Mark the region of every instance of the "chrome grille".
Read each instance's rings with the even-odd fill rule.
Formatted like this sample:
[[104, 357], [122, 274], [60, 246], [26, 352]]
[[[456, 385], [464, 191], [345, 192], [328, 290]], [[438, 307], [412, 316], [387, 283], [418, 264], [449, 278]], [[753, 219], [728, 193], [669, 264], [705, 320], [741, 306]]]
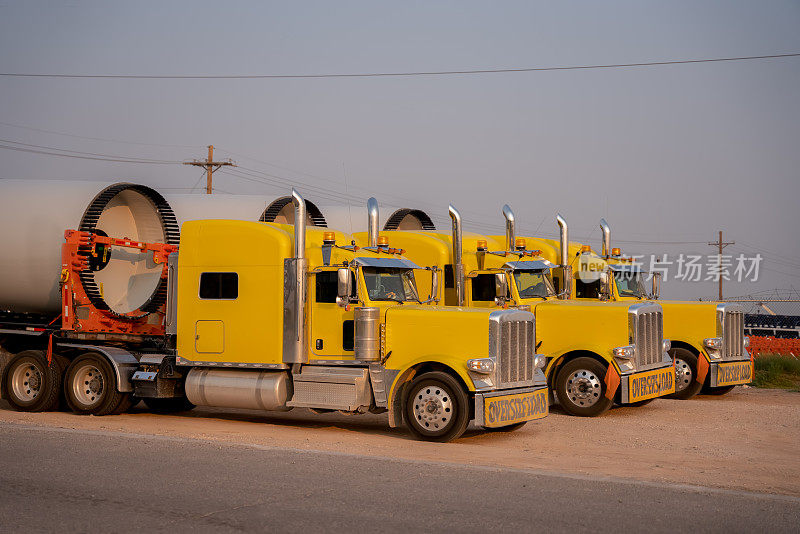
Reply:
[[722, 337], [723, 342], [722, 349], [722, 358], [728, 360], [735, 360], [742, 359], [744, 355], [743, 339], [744, 333], [744, 314], [740, 311], [731, 311], [725, 310], [723, 314]]
[[535, 335], [534, 316], [528, 312], [509, 312], [503, 313], [493, 312], [493, 319], [490, 323], [489, 347], [491, 356], [495, 357], [496, 367], [497, 386], [510, 387], [533, 381], [535, 372], [534, 360], [535, 344]]
[[644, 311], [639, 313], [631, 314], [630, 318], [633, 324], [630, 325], [634, 344], [635, 344], [635, 362], [637, 368], [641, 368], [651, 366], [662, 362], [663, 316], [660, 306], [657, 310], [649, 311]]

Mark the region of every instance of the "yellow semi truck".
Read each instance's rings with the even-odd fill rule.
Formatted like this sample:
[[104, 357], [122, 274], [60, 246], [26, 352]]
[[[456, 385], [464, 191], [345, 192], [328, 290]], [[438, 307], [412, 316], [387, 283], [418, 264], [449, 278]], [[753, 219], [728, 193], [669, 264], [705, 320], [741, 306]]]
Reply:
[[[744, 310], [739, 304], [681, 301], [659, 301], [664, 311], [664, 335], [671, 340], [670, 354], [676, 363], [676, 392], [672, 396], [679, 399], [689, 399], [701, 391], [718, 395], [728, 393], [737, 385], [750, 383], [753, 375], [753, 361], [747, 350], [748, 339], [744, 334]], [[660, 290], [660, 273], [649, 273], [641, 268], [630, 258], [623, 257], [620, 248], [611, 248], [611, 229], [605, 220], [601, 219], [602, 244], [601, 255], [596, 254], [588, 245], [572, 242], [569, 248], [570, 264], [575, 274], [572, 293], [577, 299], [590, 300], [602, 299], [615, 302], [642, 302], [658, 300]], [[554, 258], [555, 240], [528, 239], [542, 249], [544, 257]], [[603, 272], [609, 273], [607, 285], [598, 274]], [[646, 286], [647, 278], [651, 279], [651, 291]]]
[[[140, 326], [147, 334], [82, 332], [83, 323], [99, 312], [81, 304], [74, 331], [3, 327], [3, 346], [15, 349], [0, 378], [3, 396], [19, 411], [52, 410], [63, 391], [71, 408], [80, 413], [102, 415], [124, 411], [135, 398], [160, 411], [181, 410], [195, 405], [281, 411], [297, 408], [353, 414], [387, 412], [391, 428], [405, 424], [420, 440], [447, 441], [460, 437], [470, 422], [488, 429], [511, 429], [548, 414], [547, 384], [542, 369], [545, 359], [535, 353], [535, 315], [520, 309], [454, 309], [419, 300], [414, 271], [426, 272], [397, 250], [355, 245], [351, 237], [319, 227], [307, 227], [306, 204], [300, 194], [293, 190], [294, 224], [217, 220], [190, 221], [183, 224], [178, 249], [99, 238], [90, 232], [68, 233], [75, 238], [74, 255], [66, 255], [65, 271], [92, 268], [83, 258], [97, 254], [96, 240], [156, 252], [151, 261], [165, 263], [166, 299], [164, 321]], [[63, 277], [65, 310], [69, 310], [75, 298], [69, 276]]]
[[[515, 239], [513, 211], [506, 205], [503, 210], [507, 231], [504, 242], [482, 236], [463, 233], [460, 213], [451, 205], [452, 234], [430, 231], [385, 231], [379, 242], [380, 246], [406, 248], [408, 257], [422, 264], [437, 266], [443, 270], [444, 284], [437, 297], [448, 306], [530, 310], [536, 317], [536, 348], [548, 358], [545, 373], [555, 397], [568, 413], [581, 416], [596, 416], [608, 410], [614, 402], [637, 405], [674, 392], [674, 368], [666, 350], [670, 347], [662, 335], [662, 310], [658, 304], [650, 302], [602, 303], [570, 300], [568, 293], [557, 294], [548, 273], [554, 265], [526, 247], [524, 241]], [[357, 242], [364, 242], [368, 236], [363, 233], [356, 233]]]

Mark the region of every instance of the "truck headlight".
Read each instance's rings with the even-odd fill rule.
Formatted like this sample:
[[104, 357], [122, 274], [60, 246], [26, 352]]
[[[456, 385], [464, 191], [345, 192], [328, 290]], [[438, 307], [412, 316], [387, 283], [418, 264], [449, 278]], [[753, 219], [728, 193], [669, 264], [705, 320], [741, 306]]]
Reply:
[[626, 346], [616, 347], [612, 349], [613, 355], [618, 358], [627, 359], [633, 359], [635, 354], [635, 346], [633, 345]]
[[467, 361], [467, 368], [471, 371], [478, 373], [485, 374], [490, 374], [494, 371], [495, 367], [495, 361], [491, 358], [479, 358], [475, 359], [471, 359]]
[[743, 345], [745, 348], [749, 347], [749, 343], [750, 341], [749, 336], [744, 336], [743, 341]]
[[669, 339], [663, 339], [662, 344], [662, 352], [668, 352], [671, 348], [671, 340]]
[[537, 368], [544, 368], [546, 364], [546, 359], [545, 355], [541, 354], [534, 354], [534, 366]]
[[713, 338], [707, 338], [703, 340], [704, 346], [711, 349], [721, 349], [722, 345], [722, 338], [717, 337]]

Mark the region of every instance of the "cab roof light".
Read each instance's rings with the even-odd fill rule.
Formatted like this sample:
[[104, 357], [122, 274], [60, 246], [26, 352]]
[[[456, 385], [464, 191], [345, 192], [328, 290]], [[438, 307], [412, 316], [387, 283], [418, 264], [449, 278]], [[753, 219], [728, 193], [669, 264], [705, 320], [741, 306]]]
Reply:
[[621, 248], [617, 247], [611, 249], [611, 255], [614, 256], [621, 256]]
[[485, 252], [488, 248], [487, 241], [483, 239], [479, 239], [478, 241], [477, 239], [477, 251], [481, 252]]
[[388, 237], [384, 236], [379, 236], [377, 242], [378, 247], [388, 247], [389, 242]]
[[336, 241], [335, 232], [329, 231], [327, 231], [323, 233], [323, 244], [326, 245], [334, 245]]
[[515, 249], [518, 250], [525, 250], [526, 246], [526, 240], [523, 238], [516, 238], [515, 243]]
[[582, 245], [580, 251], [583, 255], [583, 253], [588, 253], [591, 251], [591, 247], [588, 245]]

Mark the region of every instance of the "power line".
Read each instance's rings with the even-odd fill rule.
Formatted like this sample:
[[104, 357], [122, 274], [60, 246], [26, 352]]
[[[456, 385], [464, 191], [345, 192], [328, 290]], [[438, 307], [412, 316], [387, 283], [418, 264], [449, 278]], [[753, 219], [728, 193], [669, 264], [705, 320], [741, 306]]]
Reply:
[[341, 78], [392, 77], [469, 75], [532, 72], [578, 70], [648, 67], [673, 65], [772, 59], [799, 57], [800, 53], [787, 53], [783, 54], [696, 59], [605, 64], [515, 68], [482, 69], [435, 71], [385, 72], [361, 73], [299, 74], [264, 74], [242, 75], [141, 75], [119, 74], [66, 74], [44, 73], [0, 73], [4, 77], [33, 78], [113, 79], [276, 79]]
[[6, 126], [55, 135], [90, 140], [120, 144], [124, 144], [144, 146], [180, 148], [200, 148], [200, 145], [186, 145], [164, 144], [148, 143], [128, 141], [85, 136], [50, 130], [27, 126], [0, 121], [0, 125]]
[[85, 156], [70, 154], [59, 153], [5, 145], [0, 144], [0, 149], [10, 150], [28, 153], [81, 159], [102, 161], [128, 163], [153, 164], [178, 164], [181, 162], [155, 161], [150, 161], [130, 159]]
[[88, 152], [77, 151], [55, 147], [34, 144], [24, 143], [16, 141], [4, 139], [0, 139], [0, 143], [4, 143], [26, 147], [63, 152], [74, 154], [90, 156], [95, 156], [109, 158], [120, 158], [133, 161], [133, 160], [150, 163], [178, 163], [171, 160], [162, 160], [150, 158], [145, 158], [122, 156]]

